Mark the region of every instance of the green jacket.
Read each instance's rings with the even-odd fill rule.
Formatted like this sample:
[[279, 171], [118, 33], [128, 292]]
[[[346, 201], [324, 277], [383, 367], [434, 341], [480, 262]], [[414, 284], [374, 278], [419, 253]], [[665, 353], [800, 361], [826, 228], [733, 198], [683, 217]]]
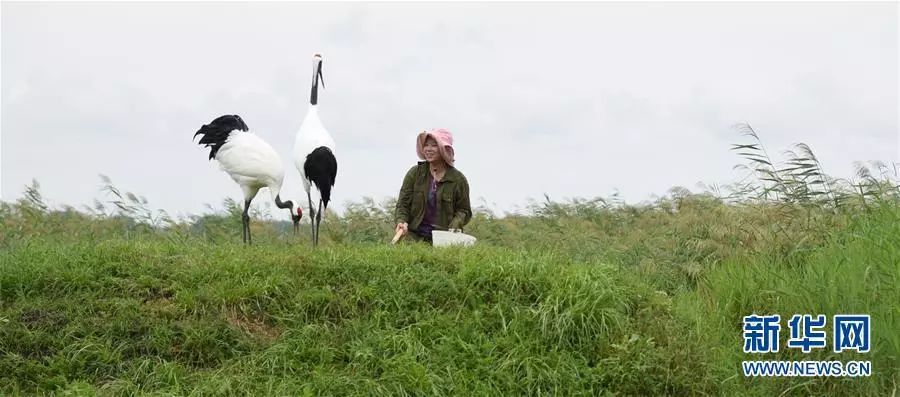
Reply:
[[[455, 168], [448, 166], [442, 179], [437, 185], [436, 197], [438, 198], [435, 225], [436, 230], [460, 229], [470, 221], [472, 214], [469, 196], [469, 186], [467, 180], [463, 174]], [[428, 189], [433, 178], [427, 162], [421, 161], [410, 169], [405, 175], [396, 206], [395, 216], [397, 223], [404, 222], [408, 223], [409, 230], [416, 230], [424, 218]]]

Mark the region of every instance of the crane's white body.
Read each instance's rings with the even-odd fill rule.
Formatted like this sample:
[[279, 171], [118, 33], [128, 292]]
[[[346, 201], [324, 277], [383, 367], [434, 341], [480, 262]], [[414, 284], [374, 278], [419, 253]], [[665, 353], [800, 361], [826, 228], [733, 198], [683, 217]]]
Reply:
[[[294, 152], [294, 163], [301, 175], [311, 217], [311, 227], [313, 244], [317, 246], [322, 214], [326, 209], [331, 198], [331, 189], [334, 185], [338, 168], [334, 141], [319, 119], [317, 111], [319, 83], [324, 87], [324, 80], [322, 76], [322, 70], [323, 60], [321, 54], [313, 54], [313, 70], [308, 111], [295, 137]], [[318, 210], [314, 209], [313, 198], [313, 191], [318, 199]]]
[[219, 163], [222, 170], [228, 174], [243, 189], [245, 201], [252, 200], [261, 188], [268, 187], [273, 199], [279, 194], [282, 186], [285, 172], [280, 156], [270, 145], [258, 136], [249, 132], [234, 130], [229, 136], [226, 142], [218, 151], [215, 158]]
[[312, 191], [316, 190], [305, 174], [304, 165], [309, 154], [315, 149], [323, 146], [329, 148], [336, 156], [334, 140], [325, 128], [319, 118], [316, 105], [310, 105], [307, 113], [296, 135], [294, 145], [294, 164], [300, 173], [304, 188], [308, 194]]
[[261, 138], [249, 132], [249, 128], [239, 115], [226, 114], [201, 127], [193, 136], [202, 135], [199, 144], [210, 148], [209, 159], [218, 161], [221, 169], [229, 175], [241, 188], [244, 194], [242, 220], [242, 237], [244, 243], [252, 244], [250, 224], [249, 208], [253, 199], [261, 188], [268, 188], [277, 208], [290, 209], [295, 232], [301, 216], [301, 212], [293, 213], [294, 207], [292, 200], [280, 201], [280, 192], [284, 177], [284, 169], [280, 157], [272, 147]]

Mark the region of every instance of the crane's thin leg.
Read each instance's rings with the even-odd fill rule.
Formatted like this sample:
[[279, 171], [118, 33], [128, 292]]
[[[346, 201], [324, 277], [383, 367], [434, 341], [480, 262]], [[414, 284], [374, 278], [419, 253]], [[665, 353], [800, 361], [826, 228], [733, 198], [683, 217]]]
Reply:
[[311, 233], [311, 237], [313, 241], [314, 245], [315, 243], [315, 237], [316, 235], [315, 224], [314, 220], [316, 212], [312, 205], [312, 203], [311, 196], [309, 191], [307, 191], [310, 213]]
[[322, 201], [320, 198], [318, 211], [316, 214], [316, 226], [315, 241], [315, 245], [319, 244], [318, 243], [319, 231], [321, 221], [322, 211], [323, 213], [322, 206]]
[[245, 232], [245, 240], [244, 242], [248, 244], [252, 244], [252, 241], [249, 222], [250, 218], [248, 212], [250, 206], [251, 200], [245, 200], [245, 206], [244, 211], [242, 215], [242, 222], [244, 226]]
[[245, 245], [247, 242], [247, 230], [246, 219], [244, 218], [244, 214], [243, 212], [241, 217], [242, 233], [242, 241]]

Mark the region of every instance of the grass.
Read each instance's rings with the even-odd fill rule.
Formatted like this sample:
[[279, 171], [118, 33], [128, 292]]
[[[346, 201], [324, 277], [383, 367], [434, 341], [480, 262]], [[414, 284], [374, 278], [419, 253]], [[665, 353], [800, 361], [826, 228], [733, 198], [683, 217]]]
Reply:
[[[900, 304], [900, 215], [897, 206], [882, 208], [854, 220], [846, 231], [834, 235], [825, 245], [809, 254], [808, 259], [800, 265], [749, 259], [726, 261], [711, 270], [695, 293], [680, 296], [676, 305], [683, 318], [693, 323], [695, 332], [704, 339], [703, 345], [718, 346], [709, 359], [718, 363], [716, 379], [729, 380], [721, 384], [723, 394], [777, 395], [790, 389], [797, 395], [896, 395], [900, 377]], [[741, 333], [740, 317], [749, 313], [781, 314], [784, 321], [794, 314], [825, 314], [830, 324], [832, 314], [871, 314], [873, 346], [871, 353], [859, 354], [854, 352], [832, 353], [826, 350], [805, 354], [789, 349], [758, 359], [781, 360], [871, 360], [877, 374], [865, 380], [846, 378], [769, 379], [765, 381], [733, 376], [740, 361], [750, 359], [739, 349], [734, 347], [735, 336]]]
[[[361, 243], [310, 248], [274, 241], [243, 248], [240, 244], [179, 243], [158, 237], [69, 242], [47, 237], [14, 242], [0, 256], [0, 393], [16, 395], [48, 392], [81, 394], [346, 395], [686, 395], [770, 395], [774, 394], [889, 395], [897, 390], [900, 338], [897, 333], [900, 296], [900, 210], [894, 204], [860, 216], [807, 255], [803, 263], [747, 257], [713, 263], [698, 276], [695, 286], [666, 292], [659, 281], [670, 269], [645, 265], [639, 272], [629, 260], [577, 259], [555, 250], [510, 248], [487, 244], [471, 249], [436, 250], [414, 245], [393, 247]], [[873, 315], [874, 348], [865, 356], [816, 352], [804, 358], [790, 351], [767, 359], [871, 359], [875, 373], [869, 378], [744, 379], [738, 372], [743, 359], [740, 317], [752, 313], [869, 313]]]
[[[629, 206], [613, 198], [533, 202], [524, 213], [499, 216], [481, 207], [466, 231], [480, 237], [477, 248], [435, 249], [421, 245], [386, 246], [391, 234], [391, 201], [351, 203], [342, 217], [327, 213], [320, 248], [309, 248], [306, 226], [299, 237], [290, 237], [290, 225], [256, 210], [253, 224], [255, 246], [240, 244], [240, 208], [227, 200], [222, 211], [179, 220], [148, 208], [146, 200], [103, 181], [111, 200], [80, 210], [48, 206], [35, 182], [20, 201], [0, 205], [0, 395], [630, 395], [873, 395], [897, 395], [900, 384], [900, 196], [896, 182], [862, 166], [856, 180], [838, 180], [825, 175], [808, 146], [792, 152], [786, 168], [773, 163], [753, 132], [754, 144], [740, 145], [762, 183], [736, 186], [731, 195], [676, 188], [652, 202]], [[787, 319], [794, 314], [871, 314], [873, 351], [865, 354], [820, 350], [805, 355], [789, 348], [767, 355], [743, 354], [742, 317], [753, 313], [782, 315], [782, 347], [787, 339]], [[871, 360], [874, 374], [863, 378], [745, 378], [740, 372], [742, 360]]]
[[378, 246], [310, 250], [294, 246], [181, 246], [159, 241], [110, 241], [75, 244], [33, 241], [2, 256], [2, 315], [0, 378], [10, 394], [75, 388], [115, 394], [139, 392], [237, 394], [462, 394], [579, 394], [618, 390], [636, 394], [681, 393], [704, 385], [679, 382], [647, 382], [647, 376], [697, 381], [676, 376], [698, 370], [678, 359], [684, 353], [655, 349], [649, 335], [634, 337], [633, 327], [670, 314], [666, 299], [604, 264], [573, 263], [556, 254], [492, 248], [440, 251], [412, 246], [397, 248]]

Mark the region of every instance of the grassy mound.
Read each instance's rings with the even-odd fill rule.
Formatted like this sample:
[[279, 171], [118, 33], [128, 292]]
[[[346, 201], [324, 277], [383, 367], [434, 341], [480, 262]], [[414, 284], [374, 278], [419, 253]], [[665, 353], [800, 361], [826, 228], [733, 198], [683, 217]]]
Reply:
[[[387, 246], [361, 243], [311, 249], [302, 245], [272, 242], [245, 248], [238, 244], [181, 243], [163, 238], [116, 239], [74, 242], [44, 237], [14, 242], [0, 256], [0, 392], [7, 395], [70, 391], [76, 394], [355, 395], [578, 395], [797, 394], [886, 395], [897, 389], [900, 345], [900, 209], [887, 205], [851, 221], [847, 229], [804, 255], [802, 263], [776, 256], [736, 257], [711, 265], [690, 285], [667, 292], [666, 266], [634, 265], [622, 257], [610, 262], [578, 257], [549, 249], [506, 248], [487, 244], [471, 249], [433, 249], [423, 246]], [[750, 313], [797, 314], [871, 313], [874, 345], [870, 354], [815, 352], [808, 355], [787, 351], [759, 359], [872, 360], [874, 373], [870, 378], [804, 378], [748, 379], [739, 374], [741, 360], [756, 359], [742, 353], [741, 317]]]

